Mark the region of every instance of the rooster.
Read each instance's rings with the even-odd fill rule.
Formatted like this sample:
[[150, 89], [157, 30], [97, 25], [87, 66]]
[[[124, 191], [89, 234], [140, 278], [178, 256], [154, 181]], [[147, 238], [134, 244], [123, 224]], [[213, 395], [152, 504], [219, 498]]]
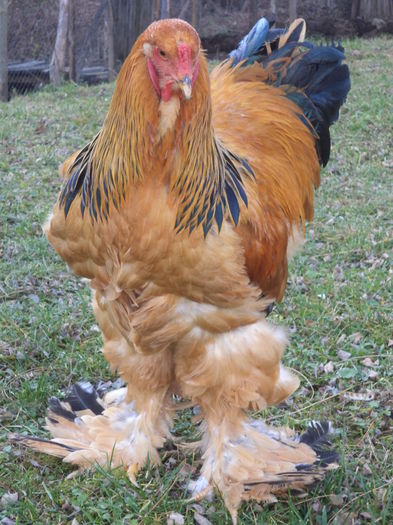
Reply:
[[35, 449], [58, 456], [82, 469], [98, 464], [124, 467], [132, 481], [146, 462], [160, 463], [159, 450], [171, 436], [175, 393], [200, 407], [202, 464], [200, 478], [193, 483], [194, 497], [201, 497], [217, 486], [236, 524], [238, 506], [245, 500], [274, 501], [277, 494], [299, 490], [319, 479], [334, 464], [335, 454], [326, 448], [329, 424], [315, 422], [300, 438], [281, 428], [273, 428], [247, 414], [249, 409], [262, 409], [280, 403], [298, 388], [299, 380], [280, 363], [287, 343], [285, 332], [265, 320], [272, 301], [281, 301], [286, 287], [288, 258], [302, 243], [305, 223], [313, 218], [313, 189], [319, 185], [321, 165], [328, 163], [330, 148], [329, 126], [334, 122], [350, 88], [349, 75], [341, 46], [315, 46], [305, 41], [305, 22], [299, 18], [286, 30], [272, 29], [264, 17], [209, 77], [208, 66], [197, 32], [185, 21], [173, 19], [154, 22], [139, 37], [121, 69], [109, 110], [101, 130], [90, 143], [70, 157], [61, 168], [65, 183], [44, 229], [51, 244], [75, 274], [89, 279], [93, 294], [93, 308], [103, 336], [103, 353], [113, 371], [117, 371], [127, 386], [101, 395], [88, 383], [78, 383], [64, 402], [51, 398], [47, 426], [54, 439], [18, 438]]

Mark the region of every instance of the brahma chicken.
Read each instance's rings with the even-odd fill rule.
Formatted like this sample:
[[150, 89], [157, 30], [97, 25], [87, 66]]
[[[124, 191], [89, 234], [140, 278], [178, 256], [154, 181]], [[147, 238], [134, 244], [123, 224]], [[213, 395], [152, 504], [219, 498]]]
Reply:
[[196, 31], [183, 20], [169, 19], [152, 23], [137, 40], [120, 71], [110, 107], [101, 130], [92, 141], [62, 164], [63, 188], [44, 229], [51, 244], [75, 274], [89, 279], [93, 292], [93, 308], [103, 336], [103, 353], [113, 371], [118, 371], [126, 386], [100, 397], [90, 384], [78, 383], [64, 402], [52, 398], [46, 425], [54, 439], [20, 438], [27, 444], [85, 469], [93, 464], [124, 466], [131, 480], [147, 462], [160, 463], [159, 450], [170, 437], [176, 393], [200, 408], [202, 464], [200, 478], [193, 484], [194, 496], [201, 497], [217, 486], [235, 522], [241, 500], [275, 501], [275, 495], [291, 489], [299, 490], [323, 477], [336, 455], [325, 448], [329, 425], [315, 422], [301, 438], [249, 416], [248, 409], [262, 409], [282, 402], [299, 386], [299, 379], [280, 364], [287, 341], [285, 332], [265, 320], [271, 303], [282, 299], [286, 285], [288, 257], [302, 244], [304, 224], [313, 217], [313, 190], [319, 185], [320, 165], [328, 162], [330, 147], [329, 127], [336, 119], [350, 87], [348, 71], [341, 46], [316, 46], [304, 41], [305, 21], [296, 19], [287, 31], [274, 29], [262, 18], [234, 51], [208, 75], [208, 64]]

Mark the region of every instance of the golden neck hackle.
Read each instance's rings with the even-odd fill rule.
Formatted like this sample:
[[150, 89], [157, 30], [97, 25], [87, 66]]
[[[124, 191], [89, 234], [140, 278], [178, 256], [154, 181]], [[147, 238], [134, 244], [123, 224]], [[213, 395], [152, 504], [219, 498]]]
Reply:
[[168, 130], [165, 136], [157, 140], [159, 112], [159, 100], [149, 77], [144, 56], [139, 45], [127, 59], [119, 75], [111, 104], [106, 118], [92, 150], [90, 162], [94, 176], [93, 188], [101, 188], [100, 194], [105, 196], [104, 181], [109, 177], [112, 182], [110, 195], [117, 206], [126, 198], [133, 185], [141, 183], [148, 177], [157, 177], [167, 170], [167, 180], [178, 204], [180, 215], [184, 224], [190, 224], [190, 214], [199, 215], [212, 193], [220, 193], [220, 181], [219, 172], [223, 172], [223, 161], [220, 157], [215, 140], [212, 125], [212, 115], [208, 69], [205, 57], [201, 52], [199, 72], [194, 87], [192, 100], [181, 101], [179, 114], [173, 129]]

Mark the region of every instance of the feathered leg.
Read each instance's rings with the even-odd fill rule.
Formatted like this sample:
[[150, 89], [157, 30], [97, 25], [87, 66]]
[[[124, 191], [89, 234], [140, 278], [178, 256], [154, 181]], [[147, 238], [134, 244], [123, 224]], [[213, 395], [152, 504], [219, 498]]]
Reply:
[[167, 347], [156, 354], [148, 355], [138, 353], [131, 340], [124, 337], [106, 309], [101, 308], [95, 303], [95, 313], [103, 333], [104, 344], [103, 352], [113, 371], [118, 371], [127, 386], [121, 389], [107, 393], [101, 400], [90, 383], [77, 383], [64, 403], [56, 399], [51, 400], [46, 425], [53, 438], [51, 441], [17, 436], [17, 440], [36, 450], [60, 457], [65, 461], [76, 465], [80, 468], [88, 468], [96, 463], [114, 468], [120, 466], [126, 468], [131, 481], [135, 482], [135, 475], [138, 469], [144, 466], [148, 460], [155, 464], [161, 463], [158, 451], [170, 435], [169, 430], [172, 424], [172, 400], [170, 388], [173, 374], [172, 352]]
[[193, 331], [176, 354], [176, 374], [184, 395], [200, 405], [204, 419], [202, 426], [204, 433], [202, 444], [204, 462], [201, 471], [201, 477], [195, 488], [203, 493], [209, 485], [217, 485], [236, 524], [237, 510], [242, 500], [255, 499], [262, 501], [275, 501], [275, 493], [291, 488], [298, 490], [322, 476], [322, 470], [318, 465], [318, 455], [308, 443], [293, 438], [288, 431], [269, 427], [259, 420], [252, 420], [246, 412], [249, 407], [263, 408], [281, 402], [297, 388], [298, 380], [279, 364], [286, 342], [283, 332], [268, 325], [265, 320], [221, 334], [203, 333], [199, 328]]
[[140, 395], [137, 402], [128, 400], [129, 388], [122, 388], [108, 393], [101, 399], [91, 384], [84, 382], [73, 385], [69, 396], [62, 402], [55, 398], [51, 399], [45, 426], [51, 432], [52, 440], [17, 435], [11, 436], [13, 440], [40, 452], [63, 458], [64, 462], [73, 464], [82, 469], [93, 467], [97, 464], [109, 468], [124, 467], [131, 481], [135, 483], [135, 476], [138, 470], [145, 465], [148, 460], [154, 464], [160, 464], [158, 449], [162, 447], [166, 439], [170, 436], [169, 431], [172, 421], [170, 406], [171, 400], [165, 390], [153, 392], [147, 390], [143, 399]]

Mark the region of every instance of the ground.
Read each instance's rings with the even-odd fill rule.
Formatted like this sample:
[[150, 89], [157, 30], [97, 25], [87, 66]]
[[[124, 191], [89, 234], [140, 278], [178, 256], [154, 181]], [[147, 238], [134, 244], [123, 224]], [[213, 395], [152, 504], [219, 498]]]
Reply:
[[[284, 361], [301, 374], [302, 386], [287, 404], [259, 415], [272, 423], [289, 424], [300, 432], [310, 419], [330, 419], [337, 431], [332, 441], [341, 454], [340, 468], [314, 489], [305, 500], [291, 499], [268, 506], [245, 504], [240, 513], [241, 524], [389, 524], [393, 513], [393, 431], [392, 427], [393, 393], [392, 271], [393, 93], [391, 74], [393, 67], [393, 39], [380, 38], [373, 40], [344, 42], [352, 75], [352, 89], [338, 124], [333, 127], [333, 152], [317, 193], [315, 221], [308, 228], [305, 250], [291, 262], [288, 290], [283, 303], [275, 309], [270, 320], [288, 328], [291, 341]], [[219, 496], [211, 502], [187, 503], [186, 480], [195, 476], [199, 458], [184, 454], [182, 447], [165, 450], [161, 470], [143, 470], [138, 477], [139, 489], [131, 485], [123, 472], [100, 469], [69, 480], [65, 477], [73, 470], [58, 460], [20, 449], [6, 441], [9, 432], [45, 435], [42, 426], [49, 396], [60, 395], [70, 384], [83, 378], [113, 380], [100, 353], [101, 338], [90, 308], [90, 294], [85, 284], [69, 274], [42, 234], [41, 227], [61, 186], [56, 167], [64, 158], [95, 135], [107, 109], [114, 85], [90, 87], [69, 85], [56, 89], [50, 87], [26, 97], [15, 97], [7, 104], [0, 104], [0, 426], [0, 519], [3, 524], [94, 524], [143, 524], [166, 523], [172, 512], [173, 523], [226, 524], [230, 519]], [[173, 434], [189, 441], [197, 435], [188, 411], [178, 416]]]

